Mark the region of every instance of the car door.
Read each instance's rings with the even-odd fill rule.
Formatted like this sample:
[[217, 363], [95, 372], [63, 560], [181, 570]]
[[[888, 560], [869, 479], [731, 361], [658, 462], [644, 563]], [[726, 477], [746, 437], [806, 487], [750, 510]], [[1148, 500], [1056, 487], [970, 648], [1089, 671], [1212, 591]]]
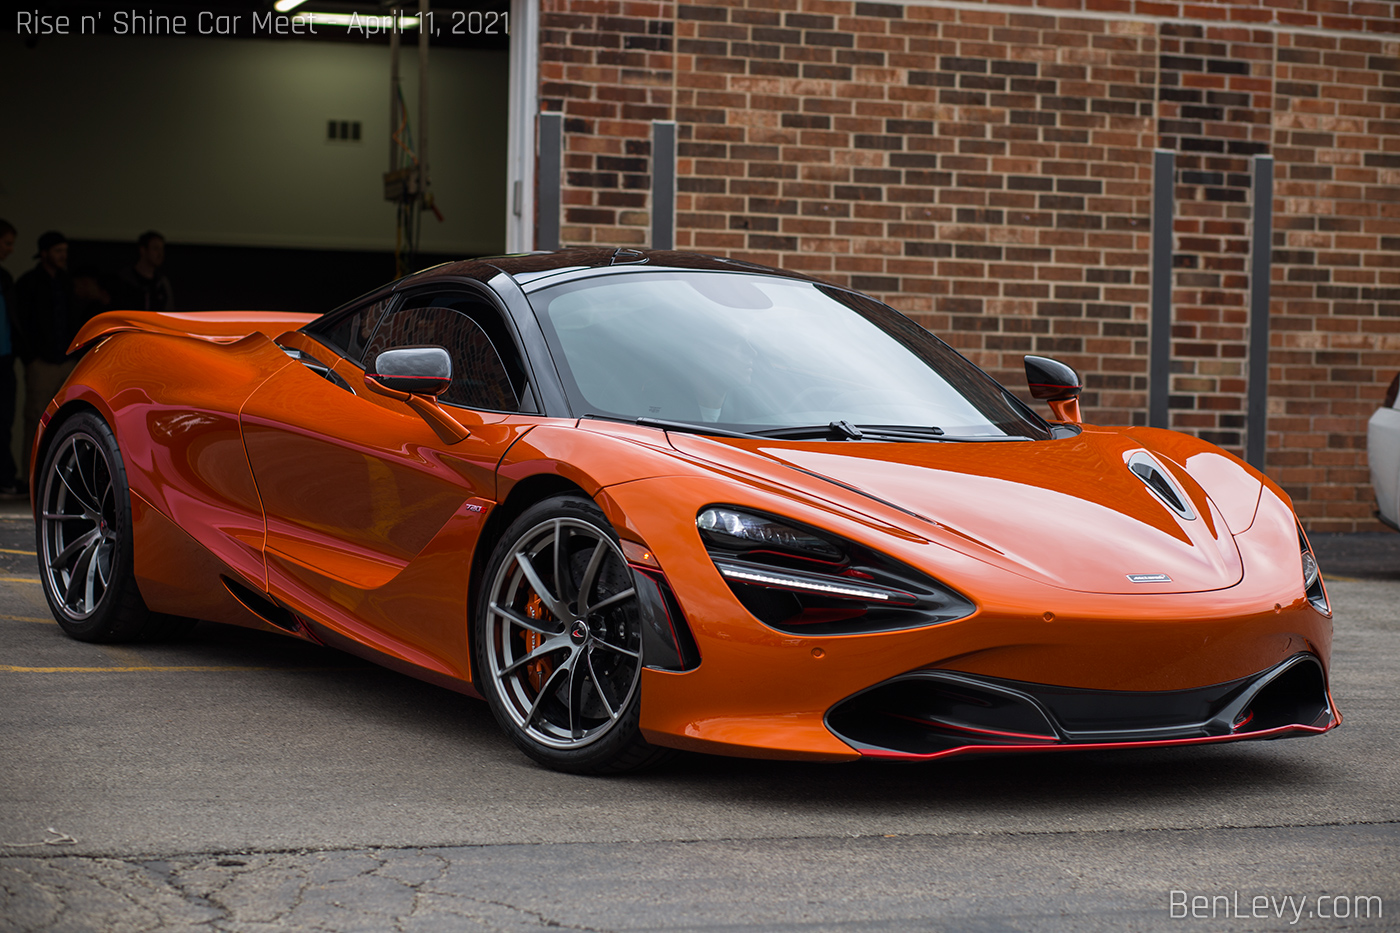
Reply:
[[[435, 291], [378, 302], [347, 316], [348, 326], [310, 332], [320, 343], [304, 342], [296, 354], [304, 365], [284, 367], [246, 401], [241, 416], [245, 447], [267, 518], [265, 552], [271, 594], [353, 639], [421, 666], [464, 677], [465, 600], [471, 550], [495, 494], [495, 467], [520, 430], [502, 422], [521, 407], [519, 389], [503, 359], [517, 354], [513, 345], [499, 350], [479, 321], [499, 312], [481, 297], [466, 291]], [[463, 439], [447, 436], [407, 403], [373, 391], [363, 372], [383, 350], [406, 345], [443, 345], [452, 356], [454, 379], [441, 398], [445, 410], [470, 433]]]

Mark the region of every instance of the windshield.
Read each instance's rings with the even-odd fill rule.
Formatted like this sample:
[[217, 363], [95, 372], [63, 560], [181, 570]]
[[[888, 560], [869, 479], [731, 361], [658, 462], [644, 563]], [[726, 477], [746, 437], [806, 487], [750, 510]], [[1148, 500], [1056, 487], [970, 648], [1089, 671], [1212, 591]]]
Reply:
[[856, 426], [911, 426], [937, 428], [946, 436], [1049, 438], [1049, 425], [1018, 405], [997, 383], [927, 331], [880, 303], [836, 288], [780, 278], [722, 272], [642, 271], [587, 278], [544, 288], [529, 296], [549, 341], [576, 415], [590, 414], [632, 420], [643, 418], [707, 424], [745, 433], [843, 421]]

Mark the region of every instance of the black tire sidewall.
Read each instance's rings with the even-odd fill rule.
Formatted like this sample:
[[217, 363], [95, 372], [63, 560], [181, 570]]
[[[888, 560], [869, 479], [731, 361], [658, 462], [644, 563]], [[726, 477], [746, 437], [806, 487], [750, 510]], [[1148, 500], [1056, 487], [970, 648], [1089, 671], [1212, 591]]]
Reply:
[[577, 773], [599, 773], [627, 768], [618, 766], [623, 760], [640, 757], [639, 752], [650, 749], [641, 736], [640, 727], [641, 683], [634, 689], [627, 707], [612, 728], [599, 739], [579, 749], [554, 749], [536, 742], [513, 721], [492, 675], [489, 657], [489, 604], [495, 579], [503, 563], [512, 557], [514, 544], [530, 529], [552, 518], [564, 517], [588, 522], [618, 542], [618, 535], [596, 504], [581, 496], [561, 495], [533, 504], [513, 521], [498, 541], [481, 581], [471, 633], [478, 690], [485, 696], [498, 723], [527, 756], [552, 769]]

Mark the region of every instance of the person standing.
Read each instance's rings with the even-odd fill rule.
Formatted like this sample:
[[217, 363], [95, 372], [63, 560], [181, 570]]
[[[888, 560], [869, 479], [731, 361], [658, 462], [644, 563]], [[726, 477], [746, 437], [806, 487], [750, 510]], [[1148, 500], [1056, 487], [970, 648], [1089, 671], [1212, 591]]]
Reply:
[[[14, 362], [16, 353], [15, 338], [11, 324], [15, 306], [14, 297], [14, 280], [6, 269], [0, 265], [0, 496], [16, 495], [20, 493], [17, 468], [12, 452], [11, 438], [16, 412], [17, 385]], [[0, 264], [12, 253], [17, 235], [16, 227], [0, 218]]]
[[114, 299], [114, 307], [124, 310], [174, 311], [173, 291], [169, 281], [162, 271], [165, 255], [165, 239], [159, 232], [151, 230], [144, 233], [137, 239], [138, 255], [137, 263], [121, 271]]
[[21, 335], [20, 349], [25, 371], [25, 455], [30, 454], [41, 415], [74, 367], [75, 361], [68, 356], [68, 348], [82, 323], [78, 315], [73, 283], [68, 273], [68, 242], [62, 233], [48, 230], [38, 239], [37, 265], [20, 278], [15, 287], [16, 307], [15, 322]]
[[89, 266], [73, 269], [71, 273], [76, 301], [75, 305], [78, 321], [85, 322], [102, 313], [113, 310], [112, 298], [110, 292], [104, 283], [104, 277], [94, 268]]

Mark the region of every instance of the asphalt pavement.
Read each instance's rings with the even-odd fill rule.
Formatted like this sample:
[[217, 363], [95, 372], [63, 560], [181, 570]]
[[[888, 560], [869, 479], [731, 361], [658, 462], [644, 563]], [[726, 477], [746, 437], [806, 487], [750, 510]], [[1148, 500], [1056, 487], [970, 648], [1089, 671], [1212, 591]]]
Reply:
[[0, 931], [275, 930], [794, 930], [1400, 930], [1400, 536], [1314, 540], [1337, 613], [1332, 690], [1346, 721], [1338, 731], [1317, 738], [1178, 749], [1082, 752], [909, 764], [814, 765], [685, 755], [644, 774], [602, 779], [559, 775], [531, 765], [499, 732], [484, 704], [285, 637], [201, 623], [187, 640], [168, 645], [98, 646], [69, 641], [48, 616], [34, 562], [31, 524], [15, 507], [0, 511]]

